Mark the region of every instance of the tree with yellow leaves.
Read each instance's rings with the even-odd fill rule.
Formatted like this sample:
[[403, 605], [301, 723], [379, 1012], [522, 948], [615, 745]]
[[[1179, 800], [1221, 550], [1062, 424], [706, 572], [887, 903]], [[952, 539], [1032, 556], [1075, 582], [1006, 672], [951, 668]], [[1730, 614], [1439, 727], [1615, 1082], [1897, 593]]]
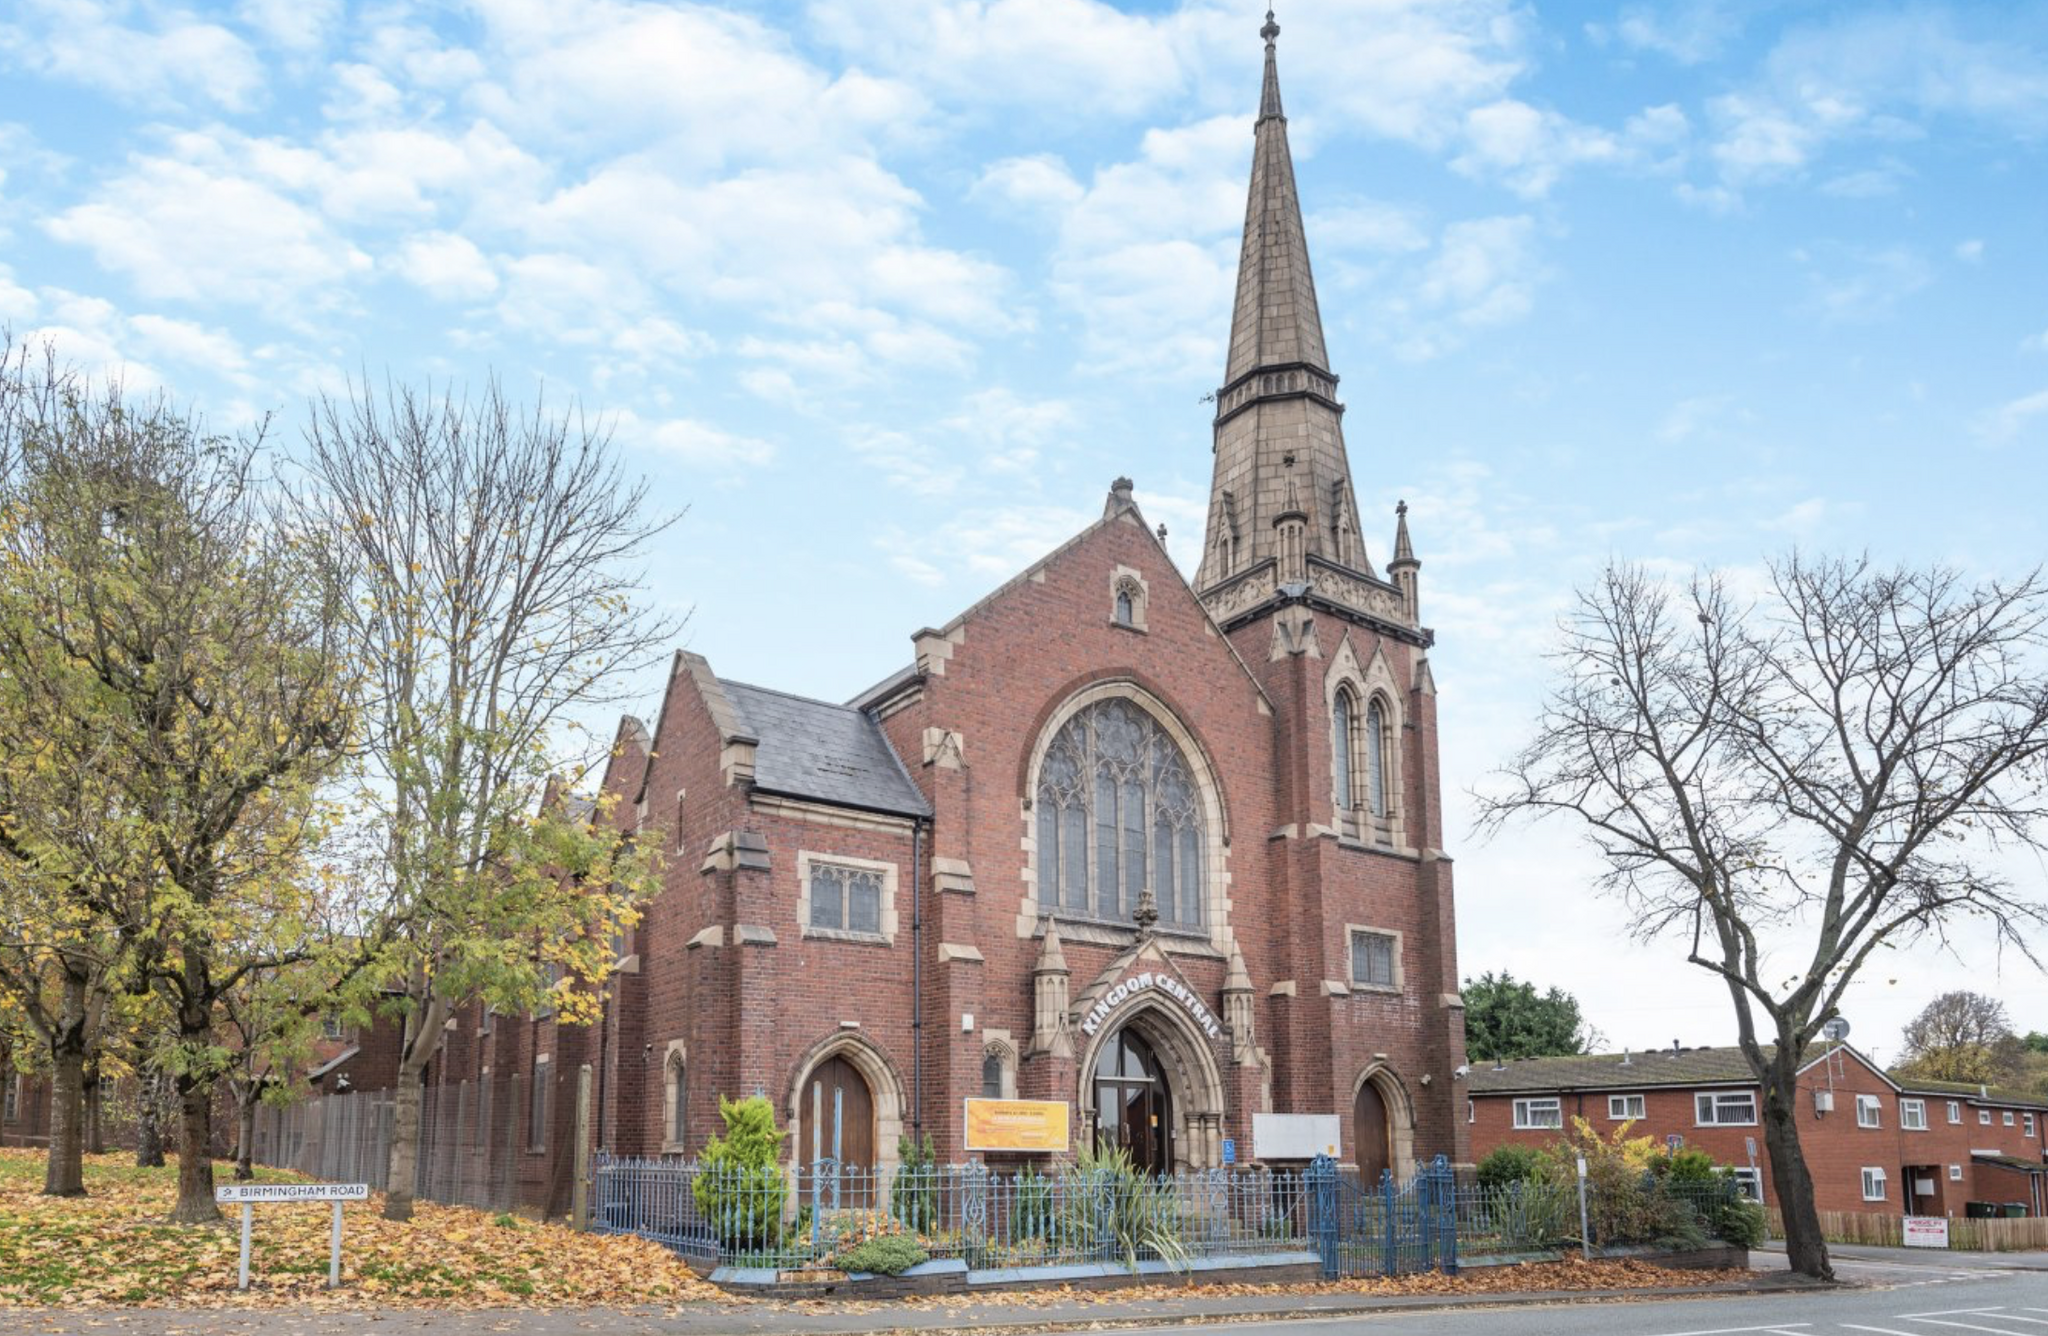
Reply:
[[675, 625], [640, 611], [638, 557], [665, 521], [644, 519], [644, 487], [623, 481], [607, 437], [565, 417], [514, 409], [494, 382], [477, 401], [398, 388], [319, 404], [308, 437], [299, 514], [326, 527], [335, 580], [349, 590], [341, 623], [367, 679], [367, 732], [359, 806], [375, 822], [385, 975], [405, 996], [386, 1212], [394, 1220], [411, 1216], [420, 1136], [421, 1080], [456, 1009], [478, 999], [502, 1012], [551, 1010], [569, 1022], [594, 1018], [597, 984], [613, 966], [610, 942], [654, 884], [653, 850], [637, 848], [609, 813], [572, 799], [561, 769], [597, 759], [575, 743], [579, 716], [629, 690], [634, 672], [661, 653]]

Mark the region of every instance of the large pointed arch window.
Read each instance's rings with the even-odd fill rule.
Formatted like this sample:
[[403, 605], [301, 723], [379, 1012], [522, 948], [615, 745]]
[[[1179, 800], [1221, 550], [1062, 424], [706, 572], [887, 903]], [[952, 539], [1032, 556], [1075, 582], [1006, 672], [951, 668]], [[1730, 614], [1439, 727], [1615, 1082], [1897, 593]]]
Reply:
[[1349, 688], [1340, 688], [1336, 696], [1333, 725], [1334, 771], [1334, 791], [1339, 810], [1347, 813], [1359, 805], [1354, 761], [1357, 741], [1357, 704]]
[[1145, 889], [1153, 890], [1161, 923], [1192, 930], [1202, 927], [1205, 834], [1200, 797], [1189, 764], [1174, 740], [1149, 713], [1127, 699], [1115, 698], [1087, 705], [1064, 723], [1046, 751], [1036, 791], [1038, 896], [1043, 910], [1067, 916], [1128, 923]]

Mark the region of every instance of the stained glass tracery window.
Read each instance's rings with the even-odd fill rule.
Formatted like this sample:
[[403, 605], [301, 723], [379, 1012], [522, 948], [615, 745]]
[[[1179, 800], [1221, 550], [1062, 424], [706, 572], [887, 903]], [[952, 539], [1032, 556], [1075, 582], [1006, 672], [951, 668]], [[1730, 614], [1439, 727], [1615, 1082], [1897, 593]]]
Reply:
[[1045, 909], [1064, 915], [1128, 923], [1145, 888], [1153, 889], [1161, 923], [1187, 928], [1202, 926], [1204, 834], [1200, 795], [1181, 749], [1150, 714], [1127, 699], [1109, 699], [1082, 708], [1059, 729], [1042, 762], [1036, 796], [1040, 901]]

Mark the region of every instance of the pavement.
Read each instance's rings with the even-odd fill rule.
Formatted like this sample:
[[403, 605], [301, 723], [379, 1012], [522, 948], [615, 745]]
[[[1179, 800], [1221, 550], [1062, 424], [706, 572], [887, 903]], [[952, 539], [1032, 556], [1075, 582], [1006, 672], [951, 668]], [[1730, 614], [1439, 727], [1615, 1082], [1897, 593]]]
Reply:
[[[680, 1309], [439, 1312], [114, 1310], [0, 1313], [0, 1333], [118, 1333], [122, 1336], [323, 1336], [370, 1331], [398, 1336], [582, 1336], [845, 1336], [987, 1334], [1123, 1329], [1133, 1336], [1203, 1324], [1231, 1324], [1241, 1336], [1287, 1327], [1286, 1336], [1317, 1336], [1303, 1328], [1368, 1329], [1375, 1335], [1484, 1332], [1510, 1336], [1605, 1332], [1676, 1336], [1748, 1332], [1817, 1336], [1838, 1316], [1841, 1330], [1902, 1336], [1956, 1336], [1958, 1331], [2048, 1335], [2048, 1255], [1965, 1253], [1849, 1247], [1831, 1250], [1843, 1283], [1820, 1286], [1788, 1273], [1781, 1250], [1753, 1253], [1756, 1281], [1685, 1289], [1386, 1297], [1351, 1294], [1190, 1293], [1187, 1297], [1118, 1299], [1113, 1292], [1081, 1298], [1054, 1295], [999, 1302], [969, 1296], [902, 1303], [839, 1301], [696, 1305]], [[1920, 1302], [1926, 1286], [1942, 1286], [1942, 1303]], [[2001, 1326], [1986, 1316], [2011, 1309]]]

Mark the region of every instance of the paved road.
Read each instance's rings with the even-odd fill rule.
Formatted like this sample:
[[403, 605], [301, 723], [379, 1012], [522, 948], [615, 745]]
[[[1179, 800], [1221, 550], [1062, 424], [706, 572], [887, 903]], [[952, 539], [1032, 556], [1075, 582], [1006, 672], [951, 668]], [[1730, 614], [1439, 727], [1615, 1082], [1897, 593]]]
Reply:
[[[674, 1312], [495, 1312], [460, 1314], [375, 1314], [136, 1312], [0, 1314], [0, 1333], [92, 1333], [96, 1336], [349, 1336], [366, 1331], [392, 1336], [585, 1336], [876, 1336], [880, 1333], [966, 1331], [982, 1336], [1004, 1336], [1005, 1329], [1074, 1330], [1115, 1326], [1132, 1336], [1187, 1336], [1189, 1321], [1225, 1322], [1230, 1336], [1556, 1336], [2016, 1336], [2048, 1336], [2048, 1256], [1912, 1252], [1876, 1249], [1842, 1249], [1835, 1252], [1838, 1272], [1854, 1289], [1672, 1299], [1625, 1297], [1590, 1303], [1503, 1304], [1484, 1300], [1442, 1305], [1425, 1300], [1363, 1301], [1354, 1296], [1299, 1296], [1279, 1321], [1271, 1297], [1248, 1296], [1120, 1303], [1107, 1297], [1084, 1304], [994, 1305], [905, 1308], [885, 1304], [716, 1306]], [[1783, 1269], [1783, 1256], [1759, 1253], [1758, 1267]], [[1317, 1310], [1363, 1304], [1371, 1310], [1319, 1316]]]

